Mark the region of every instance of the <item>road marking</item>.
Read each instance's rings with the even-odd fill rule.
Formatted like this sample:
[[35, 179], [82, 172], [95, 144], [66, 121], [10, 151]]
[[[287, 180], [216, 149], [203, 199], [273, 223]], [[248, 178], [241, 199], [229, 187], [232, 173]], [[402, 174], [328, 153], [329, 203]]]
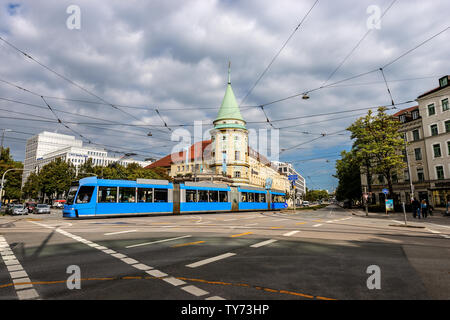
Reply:
[[315, 222], [322, 222], [322, 220], [318, 219], [316, 220], [312, 220]]
[[183, 281], [175, 278], [173, 277], [169, 277], [161, 279], [175, 286], [183, 285], [187, 283]]
[[214, 257], [202, 260], [185, 266], [188, 266], [186, 267], [194, 268], [220, 260], [236, 255], [235, 253], [227, 253]]
[[321, 224], [317, 224], [315, 225], [311, 226], [313, 227], [318, 227], [323, 225]]
[[189, 237], [191, 237], [191, 235], [185, 235], [187, 236], [182, 236], [174, 238], [159, 240], [157, 241], [149, 242], [138, 244], [128, 246], [125, 248], [130, 248], [142, 246], [147, 245], [159, 243], [170, 241], [181, 239]]
[[[123, 262], [128, 264], [133, 267], [140, 269], [144, 267], [153, 268], [140, 263], [139, 261], [129, 258], [125, 255], [118, 253], [110, 254], [110, 255], [119, 259]], [[49, 229], [52, 229], [59, 233], [63, 234], [74, 239], [75, 237], [79, 239], [78, 241], [82, 242], [83, 238], [79, 237], [55, 227], [49, 226], [41, 223], [30, 221], [30, 223], [33, 223]], [[194, 286], [187, 286], [180, 289], [182, 289], [196, 296], [200, 296], [208, 294], [208, 292]], [[38, 297], [37, 292], [33, 289], [29, 289], [27, 290], [18, 291], [19, 298], [28, 299]], [[147, 273], [157, 278], [161, 278], [163, 281], [165, 277], [174, 278], [169, 276], [169, 275], [158, 270], [154, 269], [155, 270], [144, 271]], [[171, 279], [166, 282], [175, 286], [181, 284], [173, 284], [177, 283]], [[95, 244], [97, 249], [100, 247], [107, 249], [105, 250], [99, 250], [103, 252], [110, 249], [93, 243], [91, 244]], [[200, 265], [208, 263], [209, 262], [200, 262], [199, 266]], [[16, 261], [16, 260], [9, 260], [5, 262]], [[2, 240], [0, 235], [0, 242]], [[235, 255], [233, 252], [231, 255]]]
[[186, 246], [198, 244], [206, 242], [204, 241], [197, 241], [195, 242], [185, 243], [179, 244], [172, 246], [173, 248]]
[[293, 231], [283, 234], [283, 236], [291, 236], [301, 231], [295, 230], [297, 231]]
[[1, 255], [4, 262], [7, 267], [8, 271], [13, 282], [15, 290], [19, 300], [25, 300], [39, 298], [39, 294], [37, 292], [33, 287], [27, 273], [22, 266], [15, 256], [9, 245], [4, 237], [0, 235], [0, 241]]
[[251, 234], [254, 232], [248, 232], [244, 233], [232, 235], [229, 237], [237, 237], [245, 235]]
[[333, 223], [335, 221], [333, 220], [328, 220], [330, 221], [326, 221], [326, 223]]
[[284, 219], [278, 219], [270, 220], [269, 222], [285, 221], [287, 220], [283, 218]]
[[233, 221], [238, 219], [234, 218], [231, 218], [233, 219], [226, 219], [222, 221]]
[[307, 223], [305, 222], [300, 222], [296, 223], [296, 225], [302, 225]]
[[278, 240], [273, 239], [269, 239], [271, 240], [268, 240], [254, 244], [249, 247], [251, 247], [256, 248], [270, 244], [277, 241]]
[[191, 285], [183, 287], [181, 289], [196, 296], [200, 296], [208, 294], [209, 292], [203, 290], [195, 286]]
[[138, 230], [126, 230], [124, 231], [120, 231], [116, 232], [106, 233], [103, 235], [114, 235], [128, 233], [135, 232]]
[[427, 230], [435, 234], [441, 234], [441, 232], [433, 230], [427, 228]]
[[246, 224], [245, 226], [249, 226], [258, 225], [258, 223], [254, 223], [250, 224]]

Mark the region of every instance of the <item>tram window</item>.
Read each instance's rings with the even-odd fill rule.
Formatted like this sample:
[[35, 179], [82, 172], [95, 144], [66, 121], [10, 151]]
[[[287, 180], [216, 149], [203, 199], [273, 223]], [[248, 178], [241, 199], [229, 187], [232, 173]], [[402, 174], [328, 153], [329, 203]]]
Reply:
[[266, 194], [260, 193], [261, 194], [258, 194], [260, 204], [261, 203], [267, 202], [266, 201]]
[[208, 202], [208, 191], [206, 190], [198, 190], [198, 202]]
[[78, 194], [76, 201], [77, 204], [85, 203], [89, 203], [90, 201], [95, 187], [93, 186], [82, 186], [79, 191]]
[[209, 202], [218, 202], [219, 198], [218, 200], [218, 191], [211, 191], [213, 190], [209, 191]]
[[197, 202], [197, 190], [186, 190], [186, 202]]
[[124, 203], [133, 203], [135, 202], [136, 192], [136, 188], [128, 187], [119, 187], [119, 202]]
[[149, 203], [153, 202], [153, 189], [149, 188], [138, 188], [138, 202], [143, 203]]
[[168, 202], [168, 189], [154, 189], [154, 202]]
[[219, 191], [219, 202], [228, 202], [228, 192], [226, 191]]
[[247, 192], [241, 192], [241, 202], [247, 202]]
[[277, 203], [281, 203], [285, 202], [285, 199], [284, 195], [274, 195], [273, 198], [273, 202]]
[[255, 193], [250, 192], [249, 191], [248, 196], [247, 202], [255, 202]]
[[107, 187], [101, 186], [99, 187], [98, 198], [98, 202], [101, 203], [115, 203], [117, 199], [117, 187]]

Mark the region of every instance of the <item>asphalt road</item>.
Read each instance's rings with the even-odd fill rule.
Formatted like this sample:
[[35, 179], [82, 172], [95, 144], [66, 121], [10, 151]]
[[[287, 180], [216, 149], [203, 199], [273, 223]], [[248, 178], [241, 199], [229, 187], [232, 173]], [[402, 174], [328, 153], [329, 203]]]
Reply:
[[[165, 299], [169, 300], [240, 299], [286, 300], [293, 299], [450, 299], [450, 224], [448, 218], [416, 221], [408, 223], [422, 228], [404, 228], [400, 216], [372, 215], [367, 219], [362, 212], [347, 210], [332, 205], [324, 209], [293, 212], [252, 212], [153, 216], [73, 220], [63, 219], [59, 211], [48, 215], [10, 216], [0, 217], [0, 299]], [[369, 289], [367, 283], [372, 274], [367, 272], [367, 267], [379, 266], [381, 289]], [[78, 266], [80, 273], [80, 289], [69, 289], [66, 281], [72, 282], [73, 273], [67, 273], [68, 266]]]

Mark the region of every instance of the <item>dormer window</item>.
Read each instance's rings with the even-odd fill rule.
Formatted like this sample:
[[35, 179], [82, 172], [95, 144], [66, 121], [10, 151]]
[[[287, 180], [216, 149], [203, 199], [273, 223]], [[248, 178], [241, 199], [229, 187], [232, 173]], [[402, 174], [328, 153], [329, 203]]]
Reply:
[[420, 111], [416, 110], [412, 112], [412, 116], [413, 120], [415, 120], [419, 118], [419, 112]]
[[406, 121], [406, 116], [405, 115], [401, 115], [399, 118], [399, 119], [401, 123], [405, 123]]
[[439, 79], [439, 83], [441, 88], [444, 87], [448, 85], [448, 76], [444, 76], [446, 77], [443, 77]]

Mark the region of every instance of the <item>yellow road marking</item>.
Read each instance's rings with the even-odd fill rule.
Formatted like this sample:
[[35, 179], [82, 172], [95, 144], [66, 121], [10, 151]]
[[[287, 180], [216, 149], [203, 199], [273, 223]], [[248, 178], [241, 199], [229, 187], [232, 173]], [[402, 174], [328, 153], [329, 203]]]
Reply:
[[298, 225], [306, 224], [306, 222], [300, 222], [298, 223], [295, 224]]
[[254, 232], [248, 232], [244, 233], [232, 235], [229, 237], [237, 237], [245, 235], [251, 234]]
[[281, 227], [271, 227], [271, 229], [279, 229], [283, 227]]
[[323, 221], [319, 219], [317, 220], [312, 220], [315, 222], [321, 222]]
[[172, 246], [172, 247], [176, 248], [174, 247], [180, 247], [184, 246], [193, 245], [201, 243], [203, 243], [206, 241], [197, 241], [195, 242], [185, 243]]
[[[212, 281], [200, 279], [181, 277], [175, 277], [176, 279], [194, 282], [198, 282], [217, 285], [223, 285], [243, 287], [253, 288], [258, 290], [262, 290], [267, 292], [285, 294], [291, 295], [298, 296], [310, 299], [327, 300], [336, 300], [336, 299], [319, 296], [315, 296], [292, 291], [282, 290], [275, 289], [262, 287], [244, 283], [233, 283], [218, 281]], [[130, 280], [143, 279], [147, 280], [152, 279], [161, 279], [164, 277], [136, 276], [126, 276], [122, 277], [116, 277], [94, 278], [83, 278], [79, 281], [99, 281], [122, 280]], [[22, 285], [29, 284], [36, 285], [66, 283], [68, 280], [60, 280], [58, 281], [41, 281], [31, 282], [11, 283], [0, 285], [0, 288], [11, 287], [15, 285]]]

